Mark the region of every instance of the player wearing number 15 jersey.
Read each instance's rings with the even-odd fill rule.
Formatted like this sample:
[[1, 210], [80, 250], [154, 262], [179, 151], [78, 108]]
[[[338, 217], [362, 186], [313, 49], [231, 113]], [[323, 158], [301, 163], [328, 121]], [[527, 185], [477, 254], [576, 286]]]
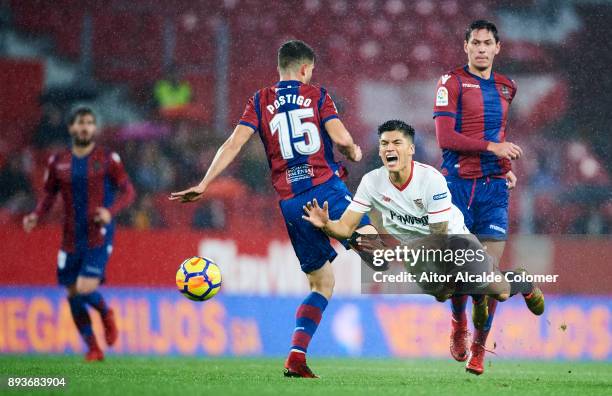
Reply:
[[[325, 89], [309, 84], [313, 72], [315, 57], [313, 50], [303, 42], [295, 40], [284, 43], [278, 51], [278, 69], [281, 80], [270, 87], [257, 91], [249, 101], [243, 115], [233, 133], [218, 151], [204, 178], [197, 186], [172, 194], [170, 199], [185, 202], [194, 201], [202, 197], [207, 187], [234, 159], [242, 147], [254, 133], [258, 133], [264, 145], [272, 174], [272, 182], [280, 198], [280, 205], [291, 241], [301, 266], [309, 281], [311, 292], [298, 308], [296, 315], [296, 326], [292, 337], [290, 353], [285, 364], [285, 376], [316, 378], [306, 364], [306, 351], [320, 321], [333, 291], [334, 277], [331, 263], [337, 255], [328, 237], [301, 217], [304, 205], [315, 198], [329, 203], [329, 212], [332, 219], [338, 219], [352, 201], [351, 194], [340, 178], [344, 169], [334, 160], [333, 143], [350, 161], [360, 161], [361, 151], [339, 119], [335, 105]], [[365, 215], [360, 224], [361, 233], [372, 233], [373, 227], [369, 225], [369, 220]]]

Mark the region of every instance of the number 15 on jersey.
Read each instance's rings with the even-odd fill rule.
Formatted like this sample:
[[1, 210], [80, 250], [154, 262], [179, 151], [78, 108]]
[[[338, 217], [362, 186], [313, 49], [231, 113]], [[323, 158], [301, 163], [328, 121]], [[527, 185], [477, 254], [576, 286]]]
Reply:
[[314, 116], [314, 110], [311, 108], [302, 108], [276, 114], [272, 119], [269, 124], [272, 135], [278, 134], [279, 143], [283, 159], [287, 160], [295, 158], [294, 151], [302, 155], [310, 155], [318, 152], [321, 146], [321, 141], [318, 127], [312, 122], [307, 121], [303, 123], [303, 120]]

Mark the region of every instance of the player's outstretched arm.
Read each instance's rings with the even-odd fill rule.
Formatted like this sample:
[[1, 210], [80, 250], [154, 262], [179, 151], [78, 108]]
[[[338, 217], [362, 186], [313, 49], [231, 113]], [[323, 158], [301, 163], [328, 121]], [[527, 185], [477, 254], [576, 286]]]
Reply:
[[237, 125], [232, 134], [223, 144], [218, 150], [209, 168], [201, 182], [197, 185], [188, 189], [178, 192], [171, 193], [170, 200], [179, 200], [182, 202], [191, 202], [199, 200], [203, 195], [209, 184], [224, 170], [230, 165], [242, 148], [252, 135], [254, 131], [253, 128], [240, 124]]
[[354, 143], [352, 137], [341, 121], [336, 118], [333, 119], [329, 120], [325, 123], [325, 127], [333, 142], [337, 145], [340, 152], [348, 159], [355, 162], [361, 161], [362, 153], [360, 147]]
[[304, 207], [304, 212], [307, 214], [301, 217], [309, 222], [314, 226], [320, 229], [328, 235], [339, 240], [348, 239], [357, 228], [364, 214], [347, 209], [343, 214], [339, 220], [333, 221], [329, 219], [328, 204], [327, 200], [321, 208], [315, 198], [312, 202], [308, 202]]

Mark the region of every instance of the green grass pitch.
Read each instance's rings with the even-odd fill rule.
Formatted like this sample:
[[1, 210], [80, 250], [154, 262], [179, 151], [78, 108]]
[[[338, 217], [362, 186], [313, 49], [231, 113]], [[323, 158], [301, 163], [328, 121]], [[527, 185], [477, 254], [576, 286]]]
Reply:
[[[241, 395], [272, 395], [276, 396], [317, 394], [322, 395], [489, 395], [496, 396], [506, 394], [521, 395], [610, 395], [612, 391], [612, 363], [518, 361], [489, 359], [485, 374], [479, 377], [465, 373], [463, 364], [448, 360], [332, 359], [311, 358], [312, 369], [322, 377], [318, 380], [290, 379], [282, 377], [282, 359], [241, 358], [209, 358], [107, 357], [106, 361], [86, 364], [80, 356], [29, 356], [1, 355], [0, 360], [0, 373], [3, 383], [0, 387], [0, 394], [16, 394], [111, 395], [201, 395], [212, 396]], [[68, 383], [64, 389], [8, 389], [5, 380], [9, 376], [65, 377]]]

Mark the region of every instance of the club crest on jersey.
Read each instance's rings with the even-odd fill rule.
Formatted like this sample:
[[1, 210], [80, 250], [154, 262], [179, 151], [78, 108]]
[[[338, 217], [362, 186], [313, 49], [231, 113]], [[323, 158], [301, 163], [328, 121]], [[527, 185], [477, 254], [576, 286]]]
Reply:
[[448, 104], [448, 92], [447, 88], [443, 87], [439, 87], [436, 96], [436, 106], [447, 106]]
[[422, 199], [417, 199], [413, 200], [413, 201], [417, 207], [421, 208], [419, 209], [424, 209], [424, 205], [423, 204]]

